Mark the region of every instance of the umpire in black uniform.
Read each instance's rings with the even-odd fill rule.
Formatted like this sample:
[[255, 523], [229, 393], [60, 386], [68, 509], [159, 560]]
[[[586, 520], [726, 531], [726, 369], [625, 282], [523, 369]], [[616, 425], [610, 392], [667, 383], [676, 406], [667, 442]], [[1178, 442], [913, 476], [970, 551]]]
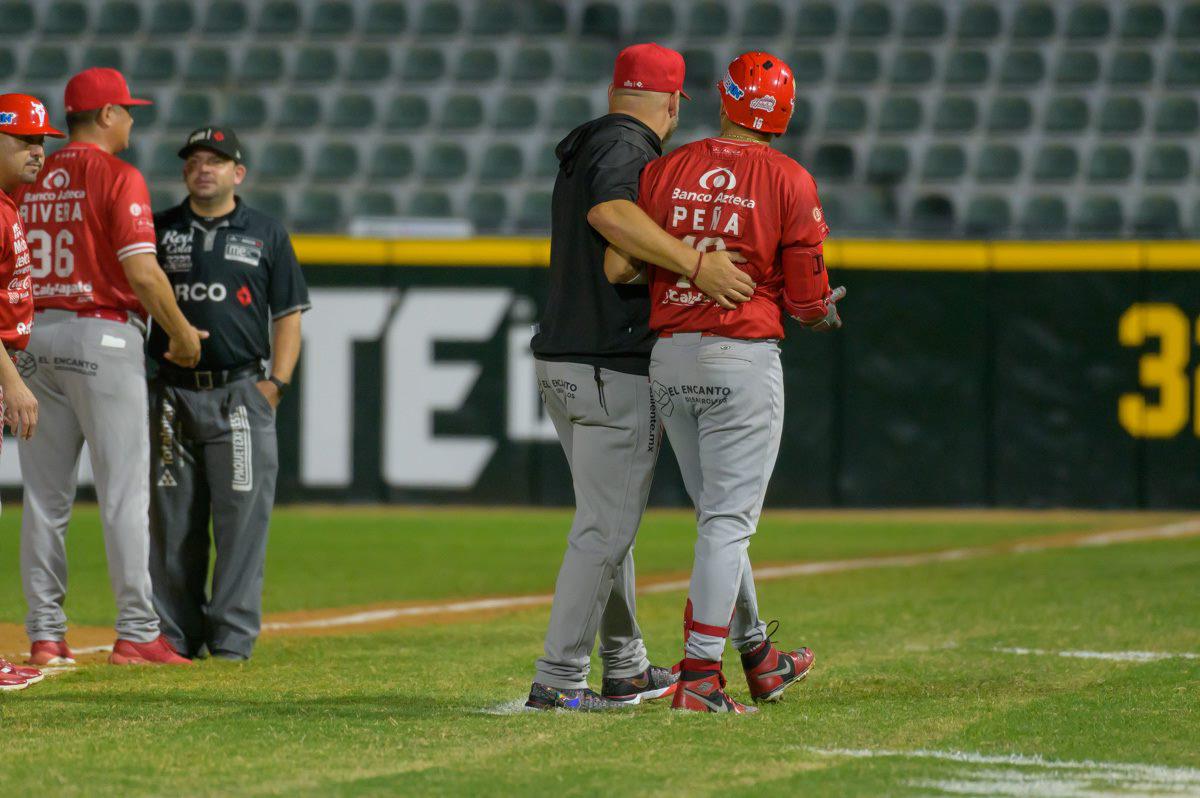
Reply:
[[[193, 132], [179, 153], [189, 196], [180, 205], [154, 215], [159, 261], [171, 282], [180, 307], [189, 322], [209, 334], [195, 369], [183, 369], [165, 360], [168, 337], [156, 326], [148, 339], [148, 355], [155, 367], [150, 385], [151, 463], [151, 572], [155, 602], [165, 636], [183, 655], [248, 659], [261, 627], [262, 589], [268, 530], [278, 467], [275, 410], [290, 381], [301, 347], [301, 313], [309, 308], [307, 288], [287, 232], [278, 221], [246, 206], [234, 193], [247, 171], [235, 131], [211, 126]], [[207, 586], [210, 518], [216, 554], [210, 591]], [[274, 357], [269, 377], [263, 363], [271, 358], [274, 339]]]

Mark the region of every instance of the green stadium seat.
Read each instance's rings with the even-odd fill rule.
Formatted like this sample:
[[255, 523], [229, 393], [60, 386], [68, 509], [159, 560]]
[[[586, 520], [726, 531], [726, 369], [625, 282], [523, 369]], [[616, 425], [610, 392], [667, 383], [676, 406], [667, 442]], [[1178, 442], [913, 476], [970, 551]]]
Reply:
[[716, 91], [693, 94], [693, 98], [681, 111], [681, 127], [690, 131], [697, 131], [702, 136], [710, 135], [715, 128], [719, 115], [720, 103]]
[[612, 47], [592, 44], [578, 44], [571, 49], [570, 57], [565, 61], [563, 78], [568, 84], [580, 84], [607, 85], [611, 80], [613, 72], [613, 64], [616, 54]]
[[284, 36], [296, 34], [300, 30], [301, 14], [299, 6], [291, 0], [269, 0], [261, 5], [255, 31], [260, 34], [278, 36]]
[[543, 84], [548, 77], [556, 74], [553, 56], [549, 50], [541, 47], [522, 47], [516, 54], [511, 64], [509, 77], [515, 83]]
[[390, 192], [377, 190], [367, 190], [355, 193], [353, 207], [351, 213], [353, 218], [375, 217], [391, 217], [397, 215], [397, 205], [394, 197]]
[[300, 193], [291, 221], [294, 228], [302, 232], [332, 232], [341, 228], [343, 213], [340, 196], [332, 191], [308, 189]]
[[494, 128], [501, 131], [522, 130], [536, 128], [540, 122], [540, 115], [536, 100], [531, 95], [508, 95], [496, 104], [492, 122]]
[[464, 52], [460, 58], [454, 74], [456, 80], [465, 83], [486, 83], [494, 80], [500, 75], [500, 61], [496, 52], [489, 48], [474, 48]]
[[888, 7], [882, 3], [867, 1], [856, 4], [851, 13], [848, 25], [848, 34], [851, 39], [876, 39], [885, 37], [891, 34], [892, 22], [891, 13]]
[[184, 82], [190, 85], [215, 86], [223, 86], [229, 79], [231, 71], [227, 52], [225, 48], [201, 47], [192, 51], [183, 72]]
[[367, 176], [372, 180], [389, 182], [407, 179], [414, 173], [415, 159], [411, 148], [406, 144], [398, 142], [390, 142], [382, 144], [373, 150]]
[[[78, 37], [86, 31], [88, 26], [88, 7], [82, 3], [71, 0], [58, 0], [49, 4], [43, 16], [43, 24], [41, 30], [44, 37]], [[8, 21], [4, 19], [4, 29], [9, 30]]]
[[645, 2], [638, 5], [636, 9], [633, 35], [632, 39], [636, 41], [649, 41], [657, 39], [670, 37], [674, 35], [676, 22], [673, 7], [667, 2]]
[[817, 147], [812, 157], [810, 169], [814, 177], [819, 181], [839, 182], [848, 180], [853, 176], [855, 165], [854, 151], [850, 147], [843, 144], [824, 144]]
[[16, 74], [17, 68], [16, 59], [11, 50], [0, 50], [0, 80], [9, 80]]
[[921, 177], [923, 181], [932, 182], [951, 181], [961, 179], [966, 174], [966, 156], [962, 148], [956, 144], [943, 143], [933, 145], [926, 151], [923, 163]]
[[1061, 198], [1054, 196], [1040, 196], [1030, 199], [1025, 205], [1021, 215], [1020, 228], [1023, 235], [1033, 238], [1062, 238], [1067, 234], [1068, 220], [1066, 204]]
[[317, 153], [312, 169], [312, 176], [315, 181], [322, 182], [342, 182], [354, 179], [359, 169], [359, 155], [355, 146], [345, 142], [334, 141], [323, 144]]
[[948, 197], [938, 195], [932, 195], [919, 198], [913, 203], [910, 220], [910, 226], [913, 231], [925, 235], [943, 237], [947, 237], [953, 232], [955, 225], [955, 212], [953, 204]]
[[158, 141], [153, 150], [149, 162], [143, 169], [147, 176], [154, 180], [180, 179], [184, 162], [178, 157], [179, 141]]
[[903, 38], [908, 40], [921, 39], [933, 39], [942, 37], [946, 32], [947, 26], [945, 12], [941, 4], [932, 2], [915, 2], [907, 9], [901, 28]]
[[897, 53], [892, 65], [891, 80], [893, 84], [905, 86], [922, 86], [932, 81], [935, 73], [935, 62], [931, 53], [925, 50], [904, 50]]
[[1177, 238], [1184, 235], [1179, 206], [1173, 198], [1166, 196], [1148, 196], [1141, 199], [1134, 216], [1133, 225], [1133, 235], [1142, 238]]
[[753, 2], [745, 7], [742, 22], [742, 36], [749, 38], [766, 38], [775, 39], [785, 28], [785, 19], [782, 10], [775, 2]]
[[371, 83], [383, 81], [389, 77], [392, 69], [391, 57], [387, 47], [375, 46], [364, 46], [355, 48], [351, 55], [349, 63], [345, 73], [345, 80], [354, 83]]
[[361, 31], [361, 36], [376, 38], [382, 37], [391, 38], [401, 35], [406, 30], [408, 23], [407, 5], [399, 0], [379, 0], [369, 5], [363, 20]]
[[1087, 102], [1082, 97], [1052, 97], [1045, 105], [1043, 128], [1046, 132], [1061, 134], [1076, 134], [1084, 132], [1089, 122], [1089, 110]]
[[1156, 39], [1163, 35], [1166, 27], [1166, 20], [1162, 9], [1157, 3], [1122, 3], [1126, 6], [1122, 16], [1120, 28], [1121, 39], [1145, 41]]
[[155, 104], [131, 107], [129, 110], [134, 120], [134, 124], [142, 131], [156, 125], [158, 120], [160, 107], [157, 103], [161, 102], [162, 98], [157, 98], [150, 93], [138, 89], [136, 96], [149, 100]]
[[97, 36], [130, 36], [140, 32], [142, 21], [141, 7], [129, 0], [112, 0], [102, 6], [97, 16], [94, 31]]
[[1181, 135], [1194, 134], [1200, 127], [1200, 110], [1195, 99], [1186, 96], [1162, 97], [1155, 112], [1154, 129], [1156, 133], [1168, 135]]
[[450, 196], [443, 191], [433, 190], [420, 190], [413, 195], [406, 210], [406, 215], [411, 217], [426, 218], [448, 218], [454, 216], [453, 205]]
[[1047, 39], [1053, 36], [1056, 30], [1056, 21], [1053, 9], [1049, 4], [1040, 2], [1026, 2], [1019, 5], [1013, 17], [1012, 38], [1018, 41], [1030, 41]]
[[504, 226], [507, 216], [507, 202], [504, 195], [498, 192], [491, 191], [475, 192], [467, 199], [465, 211], [467, 218], [471, 220], [478, 232], [493, 233], [500, 231]]
[[1200, 87], [1200, 52], [1193, 50], [1179, 50], [1171, 52], [1168, 57], [1165, 75], [1165, 85], [1171, 88], [1195, 88]]
[[[78, 66], [80, 70], [95, 67], [100, 67], [116, 69], [123, 72], [125, 67], [121, 49], [113, 46], [99, 45], [90, 47], [86, 50]], [[0, 77], [4, 70], [0, 69]]]
[[1122, 50], [1115, 53], [1109, 67], [1108, 76], [1108, 83], [1125, 86], [1139, 86], [1149, 84], [1154, 76], [1154, 62], [1149, 52], [1138, 50]]
[[1094, 196], [1083, 199], [1076, 213], [1074, 226], [1077, 234], [1083, 237], [1094, 238], [1114, 238], [1119, 236], [1124, 226], [1124, 219], [1120, 204], [1116, 198], [1107, 196]]
[[448, 98], [442, 106], [439, 121], [440, 129], [459, 132], [475, 130], [482, 125], [484, 117], [484, 109], [482, 101], [476, 95], [456, 95]]
[[317, 4], [314, 9], [307, 28], [312, 37], [338, 37], [347, 35], [353, 31], [355, 24], [354, 8], [350, 3], [339, 0], [326, 0]]
[[1023, 96], [1000, 96], [993, 100], [988, 116], [987, 130], [992, 133], [1004, 133], [1008, 134], [1025, 132], [1031, 128], [1033, 113], [1030, 101]]
[[1109, 35], [1111, 24], [1109, 11], [1106, 6], [1096, 2], [1084, 2], [1072, 8], [1068, 16], [1065, 29], [1065, 39], [1070, 40], [1085, 40], [1104, 39]]
[[1089, 161], [1087, 177], [1089, 182], [1098, 183], [1126, 181], [1130, 178], [1133, 172], [1133, 157], [1128, 148], [1120, 145], [1104, 144], [1098, 146], [1093, 150]]
[[968, 97], [945, 96], [940, 99], [934, 117], [934, 131], [938, 133], [955, 133], [968, 132], [974, 130], [978, 123], [978, 112], [974, 100]]
[[1004, 86], [1015, 87], [1033, 86], [1041, 82], [1045, 76], [1045, 64], [1040, 52], [1036, 50], [1013, 50], [1008, 53], [1001, 64], [1000, 81]]
[[409, 47], [405, 52], [404, 59], [400, 69], [400, 79], [405, 82], [425, 82], [439, 80], [446, 72], [446, 66], [445, 57], [441, 48], [421, 47]]
[[238, 131], [253, 131], [259, 129], [266, 123], [268, 111], [265, 100], [258, 94], [245, 93], [231, 95], [227, 98], [223, 122]]
[[204, 19], [202, 30], [206, 35], [215, 36], [222, 36], [242, 33], [248, 26], [248, 14], [245, 5], [237, 0], [217, 0], [209, 6]]
[[286, 198], [282, 192], [271, 189], [254, 189], [245, 193], [244, 199], [247, 205], [281, 222], [286, 222], [288, 218], [288, 208]]
[[416, 33], [421, 37], [434, 36], [449, 36], [458, 33], [462, 25], [461, 14], [457, 3], [435, 0], [423, 6], [417, 18]]
[[989, 195], [972, 197], [968, 204], [964, 219], [964, 233], [970, 237], [988, 239], [1000, 237], [1006, 234], [1012, 226], [1012, 214], [1010, 205], [1004, 197]]
[[371, 95], [363, 94], [344, 94], [338, 96], [334, 101], [326, 118], [326, 124], [333, 129], [360, 131], [373, 126], [377, 120], [377, 112], [374, 99]]
[[825, 130], [831, 132], [853, 133], [862, 131], [866, 127], [867, 117], [867, 108], [863, 99], [859, 97], [840, 96], [832, 99], [826, 109]]
[[4, 20], [5, 29], [23, 34], [27, 34], [35, 28], [36, 20], [31, 3], [16, 1], [0, 3], [0, 19]]
[[253, 84], [262, 83], [276, 83], [282, 81], [284, 72], [284, 61], [278, 47], [253, 47], [248, 49], [242, 61], [238, 75], [240, 82]]
[[544, 191], [529, 191], [523, 196], [519, 213], [517, 219], [517, 225], [520, 230], [527, 232], [549, 230], [552, 201], [552, 193]]
[[837, 8], [832, 3], [821, 0], [810, 0], [801, 4], [798, 10], [795, 28], [795, 37], [802, 39], [827, 39], [837, 33], [839, 24]]
[[1144, 127], [1144, 113], [1141, 102], [1137, 99], [1132, 97], [1111, 97], [1105, 101], [1100, 110], [1098, 117], [1098, 129], [1102, 134], [1111, 135], [1128, 135], [1138, 133]]
[[581, 95], [573, 96], [569, 95], [565, 96], [560, 96], [551, 103], [548, 123], [551, 130], [564, 133], [593, 118], [593, 114], [589, 98]]
[[1152, 183], [1166, 183], [1179, 182], [1187, 179], [1191, 173], [1190, 156], [1188, 150], [1181, 146], [1172, 144], [1155, 144], [1149, 150], [1145, 160], [1144, 173], [1146, 181]]
[[181, 92], [174, 96], [166, 122], [168, 128], [183, 131], [189, 131], [214, 122], [215, 118], [212, 102], [208, 96], [204, 94]]
[[1035, 158], [1033, 177], [1036, 182], [1061, 182], [1074, 180], [1079, 172], [1079, 155], [1073, 147], [1062, 145], [1048, 145], [1041, 148]]
[[1180, 8], [1174, 26], [1174, 36], [1181, 41], [1191, 41], [1200, 39], [1200, 3], [1192, 2]]
[[877, 184], [892, 185], [902, 182], [906, 177], [910, 167], [909, 152], [905, 146], [892, 144], [885, 144], [874, 147], [868, 157], [866, 172], [866, 179], [869, 184]]
[[320, 124], [323, 118], [321, 103], [317, 96], [309, 93], [286, 94], [281, 102], [275, 123], [277, 128], [282, 131], [309, 130]]
[[484, 152], [480, 166], [479, 177], [480, 182], [487, 183], [510, 183], [519, 179], [523, 171], [523, 153], [521, 149], [513, 144], [503, 143], [491, 144]]
[[688, 39], [706, 39], [724, 36], [729, 32], [731, 24], [726, 4], [708, 1], [691, 4], [688, 27]]
[[824, 55], [820, 50], [812, 49], [806, 49], [793, 52], [787, 62], [792, 69], [795, 78], [799, 86], [811, 86], [821, 83], [825, 78], [825, 66]]
[[588, 5], [584, 8], [580, 25], [580, 36], [586, 38], [599, 38], [613, 40], [621, 38], [622, 25], [620, 8], [608, 2], [596, 2]]
[[837, 70], [836, 78], [838, 83], [844, 85], [865, 85], [875, 82], [879, 78], [881, 71], [879, 56], [872, 50], [848, 50], [843, 54]]
[[427, 98], [422, 95], [402, 95], [393, 98], [390, 102], [385, 116], [384, 123], [385, 128], [390, 131], [416, 131], [424, 128], [430, 123], [431, 113]]
[[565, 7], [559, 0], [523, 0], [518, 7], [525, 11], [520, 29], [528, 35], [535, 36], [551, 36], [566, 33], [567, 21]]
[[978, 181], [987, 183], [1010, 182], [1016, 180], [1021, 168], [1021, 154], [1019, 149], [1012, 145], [991, 143], [984, 146], [980, 151], [975, 170], [975, 176]]
[[151, 208], [156, 212], [178, 206], [185, 192], [182, 190], [160, 189], [151, 189]]
[[681, 51], [684, 57], [686, 66], [684, 87], [693, 98], [706, 93], [712, 92], [719, 77], [723, 77], [724, 63], [720, 65], [721, 71], [718, 75], [718, 64], [715, 56], [710, 50], [695, 48]]
[[1083, 50], [1065, 50], [1060, 55], [1056, 66], [1054, 78], [1059, 85], [1081, 86], [1091, 84], [1098, 80], [1100, 72], [1100, 65], [1098, 56], [1094, 52]]
[[158, 83], [173, 80], [176, 74], [176, 64], [174, 50], [162, 47], [143, 47], [137, 48], [132, 69], [129, 74], [129, 79], [135, 86], [150, 83]]
[[542, 142], [537, 151], [534, 167], [534, 177], [545, 179], [556, 177], [559, 169], [559, 161], [555, 153], [557, 142], [553, 138]]
[[989, 74], [989, 64], [987, 52], [974, 50], [951, 52], [947, 58], [945, 69], [945, 84], [956, 86], [977, 86], [986, 82]]
[[859, 192], [854, 195], [854, 201], [848, 204], [845, 211], [845, 230], [873, 234], [894, 235], [898, 226], [898, 213], [893, 190], [888, 187], [872, 191]]
[[421, 176], [427, 180], [436, 181], [445, 181], [458, 180], [466, 175], [468, 168], [468, 154], [461, 146], [451, 142], [436, 142], [427, 148], [422, 158], [421, 165]]
[[24, 79], [28, 81], [61, 81], [67, 79], [71, 72], [71, 65], [67, 49], [52, 45], [40, 45], [29, 50], [25, 64]]
[[476, 37], [490, 37], [501, 36], [511, 33], [516, 29], [519, 19], [518, 14], [514, 13], [512, 6], [505, 0], [481, 0], [478, 4], [472, 18], [471, 31]]
[[337, 78], [339, 70], [338, 58], [334, 49], [323, 46], [309, 46], [301, 49], [296, 58], [294, 64], [293, 81], [297, 83], [318, 84], [326, 84]]
[[915, 97], [885, 97], [881, 102], [879, 114], [878, 129], [881, 133], [890, 134], [913, 133], [920, 127], [922, 119], [922, 105]]
[[993, 40], [1000, 34], [1001, 20], [994, 3], [986, 2], [971, 2], [963, 8], [958, 18], [957, 33], [958, 39], [981, 42]]

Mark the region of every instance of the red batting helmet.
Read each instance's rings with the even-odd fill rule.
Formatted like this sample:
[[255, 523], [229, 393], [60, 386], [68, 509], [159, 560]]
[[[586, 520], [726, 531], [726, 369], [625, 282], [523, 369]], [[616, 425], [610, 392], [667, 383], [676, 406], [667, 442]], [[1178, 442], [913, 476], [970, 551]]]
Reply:
[[64, 137], [62, 133], [48, 124], [48, 117], [44, 104], [33, 96], [16, 93], [0, 94], [0, 132], [16, 136], [42, 135], [60, 138]]
[[731, 62], [723, 79], [718, 85], [723, 107], [730, 120], [745, 128], [768, 133], [783, 134], [794, 111], [795, 89], [793, 74], [789, 66], [776, 56], [763, 52], [748, 52], [739, 56]]

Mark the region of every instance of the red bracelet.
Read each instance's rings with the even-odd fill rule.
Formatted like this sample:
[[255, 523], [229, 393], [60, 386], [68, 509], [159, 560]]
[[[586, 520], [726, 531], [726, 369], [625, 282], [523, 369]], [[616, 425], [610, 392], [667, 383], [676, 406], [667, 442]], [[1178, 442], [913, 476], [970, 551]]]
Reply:
[[699, 254], [696, 266], [694, 271], [688, 278], [689, 282], [693, 282], [699, 273], [704, 253], [701, 251]]

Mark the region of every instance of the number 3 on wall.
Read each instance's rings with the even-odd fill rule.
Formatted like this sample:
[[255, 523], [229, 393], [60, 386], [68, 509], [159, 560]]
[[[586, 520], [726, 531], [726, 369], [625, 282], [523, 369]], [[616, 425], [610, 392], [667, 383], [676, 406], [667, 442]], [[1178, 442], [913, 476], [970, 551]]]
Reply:
[[[1144, 388], [1158, 391], [1158, 404], [1150, 404], [1142, 393], [1125, 393], [1118, 400], [1118, 416], [1121, 426], [1132, 436], [1142, 438], [1171, 438], [1186, 426], [1190, 403], [1200, 409], [1200, 368], [1192, 381], [1196, 394], [1189, 397], [1189, 376], [1187, 372], [1191, 351], [1191, 326], [1186, 315], [1175, 305], [1163, 303], [1137, 303], [1127, 309], [1119, 320], [1118, 332], [1120, 344], [1129, 347], [1141, 347], [1151, 338], [1158, 338], [1158, 351], [1144, 353], [1139, 361], [1139, 383]], [[1196, 412], [1193, 430], [1200, 436], [1200, 412]], [[1200, 343], [1200, 319], [1196, 326], [1196, 339]]]

